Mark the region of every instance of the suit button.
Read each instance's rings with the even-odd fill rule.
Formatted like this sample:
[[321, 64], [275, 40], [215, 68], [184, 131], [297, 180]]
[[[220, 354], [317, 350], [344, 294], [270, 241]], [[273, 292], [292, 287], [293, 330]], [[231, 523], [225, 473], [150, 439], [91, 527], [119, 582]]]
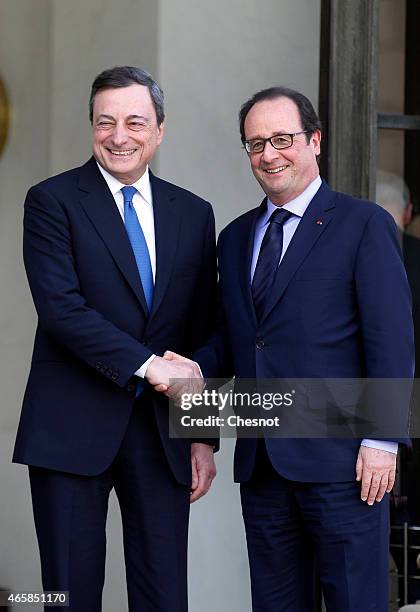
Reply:
[[260, 339], [259, 338], [256, 342], [256, 347], [259, 351], [260, 350], [265, 346], [265, 344], [264, 340]]

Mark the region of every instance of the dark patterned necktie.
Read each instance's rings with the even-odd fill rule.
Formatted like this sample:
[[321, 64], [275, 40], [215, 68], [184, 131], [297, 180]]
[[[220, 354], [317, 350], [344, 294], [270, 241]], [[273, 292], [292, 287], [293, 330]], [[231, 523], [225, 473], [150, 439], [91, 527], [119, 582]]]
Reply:
[[258, 320], [261, 320], [266, 302], [270, 292], [279, 264], [283, 246], [283, 225], [294, 214], [288, 211], [280, 208], [274, 211], [270, 217], [269, 224], [265, 234], [261, 245], [252, 283], [252, 295]]

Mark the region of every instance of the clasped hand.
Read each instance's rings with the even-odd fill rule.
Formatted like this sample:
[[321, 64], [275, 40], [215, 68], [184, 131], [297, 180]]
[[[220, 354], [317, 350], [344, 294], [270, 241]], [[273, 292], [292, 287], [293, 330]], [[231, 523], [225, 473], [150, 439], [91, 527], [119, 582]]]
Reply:
[[[196, 363], [182, 356], [167, 350], [163, 357], [155, 357], [147, 369], [146, 378], [156, 391], [163, 393], [177, 404], [184, 393], [201, 393], [204, 387], [204, 382], [199, 368]], [[216, 468], [213, 455], [213, 449], [211, 445], [192, 442], [191, 447], [191, 458], [192, 478], [190, 502], [194, 502], [207, 493], [216, 474]]]
[[177, 404], [179, 404], [183, 394], [188, 394], [201, 393], [204, 387], [204, 382], [199, 368], [197, 364], [189, 359], [170, 351], [166, 351], [163, 357], [155, 357], [147, 369], [146, 374], [146, 378], [156, 391], [163, 393]]

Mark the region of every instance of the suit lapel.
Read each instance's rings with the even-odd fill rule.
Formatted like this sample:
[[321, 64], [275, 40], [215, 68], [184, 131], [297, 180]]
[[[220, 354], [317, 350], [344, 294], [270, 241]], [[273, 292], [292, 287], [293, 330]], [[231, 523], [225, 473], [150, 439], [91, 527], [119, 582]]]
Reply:
[[[250, 279], [256, 227], [258, 219], [263, 210], [265, 210], [267, 200], [265, 198], [259, 207], [255, 209], [254, 214], [249, 216], [246, 224], [243, 229], [240, 248], [239, 267], [241, 271], [240, 276], [241, 286], [248, 311], [255, 325], [257, 325], [257, 320], [252, 295]], [[245, 262], [245, 265], [241, 265], [241, 262]]]
[[81, 169], [79, 187], [84, 193], [81, 198], [81, 204], [89, 218], [106, 245], [118, 267], [139, 300], [146, 314], [148, 310], [137, 266], [130, 242], [122, 219], [109, 188], [99, 171], [95, 159], [91, 158]]
[[334, 204], [334, 193], [329, 189], [327, 185], [323, 182], [320, 188], [310, 203], [303, 216], [295, 232], [277, 272], [273, 287], [267, 302], [261, 322], [268, 316], [276, 304], [281, 298], [292, 278], [332, 219]]
[[156, 259], [156, 274], [154, 296], [152, 311], [151, 316], [154, 316], [160, 305], [165, 294], [175, 260], [179, 237], [180, 223], [180, 216], [175, 205], [175, 196], [170, 184], [156, 177], [149, 170], [152, 190], [155, 231]]

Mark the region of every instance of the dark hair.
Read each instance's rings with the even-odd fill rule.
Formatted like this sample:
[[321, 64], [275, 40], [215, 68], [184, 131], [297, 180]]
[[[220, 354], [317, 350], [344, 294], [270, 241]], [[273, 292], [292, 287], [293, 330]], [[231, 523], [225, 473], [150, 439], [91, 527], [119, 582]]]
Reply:
[[256, 93], [247, 101], [242, 106], [239, 113], [239, 125], [242, 143], [246, 141], [244, 127], [246, 117], [252, 107], [257, 103], [264, 100], [271, 100], [283, 97], [290, 99], [295, 103], [298, 109], [300, 118], [302, 125], [302, 130], [309, 131], [306, 135], [308, 144], [311, 136], [315, 131], [321, 129], [321, 124], [312, 104], [308, 98], [299, 92], [282, 86], [277, 86], [262, 90]]
[[118, 88], [127, 87], [133, 84], [140, 84], [148, 87], [155, 110], [158, 126], [164, 121], [164, 96], [163, 91], [148, 72], [137, 67], [127, 66], [121, 66], [105, 70], [98, 75], [93, 82], [91, 89], [89, 104], [89, 117], [91, 124], [93, 120], [93, 109], [95, 96], [100, 90], [108, 88]]

